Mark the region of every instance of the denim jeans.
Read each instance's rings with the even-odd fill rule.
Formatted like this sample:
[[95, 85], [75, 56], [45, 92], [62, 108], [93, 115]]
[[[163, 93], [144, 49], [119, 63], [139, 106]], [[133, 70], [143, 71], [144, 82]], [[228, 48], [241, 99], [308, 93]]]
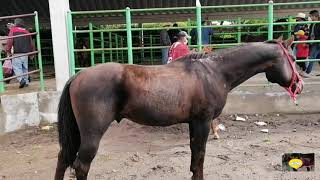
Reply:
[[168, 54], [169, 48], [163, 48], [162, 50], [161, 48], [162, 56], [162, 64], [167, 64], [168, 56]]
[[[13, 58], [12, 61], [13, 70], [15, 75], [17, 75], [17, 76], [28, 72], [28, 56], [23, 56], [21, 57]], [[30, 83], [28, 81], [28, 75], [24, 75], [24, 76], [17, 77], [17, 79], [20, 83], [22, 80], [27, 83], [26, 84]], [[18, 55], [20, 54], [16, 54], [14, 55]]]
[[[311, 46], [310, 53], [310, 59], [316, 59], [318, 55], [320, 52], [320, 46], [319, 44], [315, 44]], [[314, 62], [308, 62], [306, 73], [310, 74], [312, 70]]]

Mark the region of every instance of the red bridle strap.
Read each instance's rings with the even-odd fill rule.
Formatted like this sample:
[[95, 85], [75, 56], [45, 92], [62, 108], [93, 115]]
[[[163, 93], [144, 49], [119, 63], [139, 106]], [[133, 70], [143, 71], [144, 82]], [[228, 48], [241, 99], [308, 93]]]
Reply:
[[[288, 92], [291, 98], [295, 101], [296, 101], [297, 95], [302, 89], [302, 85], [303, 83], [301, 78], [295, 67], [295, 62], [289, 54], [289, 53], [282, 44], [282, 43], [278, 42], [280, 43], [278, 43], [281, 48], [286, 56], [289, 63], [292, 69], [292, 77], [290, 85], [288, 88], [286, 86], [285, 88]], [[294, 92], [292, 90], [293, 85], [297, 82], [298, 79], [298, 88], [297, 86]]]

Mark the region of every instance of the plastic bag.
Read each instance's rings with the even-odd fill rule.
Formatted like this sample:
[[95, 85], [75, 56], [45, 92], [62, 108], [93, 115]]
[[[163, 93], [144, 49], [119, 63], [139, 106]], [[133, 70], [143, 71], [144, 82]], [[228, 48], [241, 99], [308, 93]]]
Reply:
[[3, 66], [3, 74], [7, 77], [12, 75], [13, 73], [13, 68], [11, 60], [5, 60]]

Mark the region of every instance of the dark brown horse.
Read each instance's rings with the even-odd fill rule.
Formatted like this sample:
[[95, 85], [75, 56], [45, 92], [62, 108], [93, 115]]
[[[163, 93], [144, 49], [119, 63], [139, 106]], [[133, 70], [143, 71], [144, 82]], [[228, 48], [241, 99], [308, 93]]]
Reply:
[[180, 123], [188, 123], [190, 132], [191, 164], [190, 169], [193, 173], [192, 180], [203, 180], [203, 166], [207, 141], [211, 120], [219, 116], [225, 105], [228, 93], [234, 88], [256, 74], [265, 72], [268, 80], [284, 87], [291, 87], [291, 91], [299, 94], [303, 90], [294, 66], [291, 66], [292, 57], [286, 51], [294, 39], [283, 41], [272, 41], [261, 43], [254, 43], [228, 49], [215, 51], [211, 54], [192, 54], [181, 58], [173, 63], [167, 65], [153, 66], [128, 65], [113, 63], [99, 65], [80, 72], [68, 81], [63, 91], [59, 105], [58, 118], [59, 140], [61, 148], [58, 157], [55, 179], [62, 180], [66, 169], [70, 166], [75, 169], [77, 179], [87, 179], [90, 165], [96, 154], [102, 136], [114, 120], [120, 122], [123, 118], [127, 118], [136, 123], [153, 126], [168, 126]]

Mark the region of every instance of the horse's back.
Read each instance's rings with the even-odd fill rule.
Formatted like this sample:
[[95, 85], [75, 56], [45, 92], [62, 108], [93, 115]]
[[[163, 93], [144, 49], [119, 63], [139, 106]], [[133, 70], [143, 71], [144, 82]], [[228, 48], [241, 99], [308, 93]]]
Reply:
[[93, 67], [91, 67], [77, 74], [70, 87], [70, 93], [73, 94], [79, 98], [83, 99], [85, 98], [89, 99], [95, 97], [99, 98], [99, 97], [103, 96], [103, 94], [113, 91], [117, 85], [121, 82], [123, 71], [124, 69], [122, 64], [116, 63], [106, 63], [108, 64], [103, 64]]

